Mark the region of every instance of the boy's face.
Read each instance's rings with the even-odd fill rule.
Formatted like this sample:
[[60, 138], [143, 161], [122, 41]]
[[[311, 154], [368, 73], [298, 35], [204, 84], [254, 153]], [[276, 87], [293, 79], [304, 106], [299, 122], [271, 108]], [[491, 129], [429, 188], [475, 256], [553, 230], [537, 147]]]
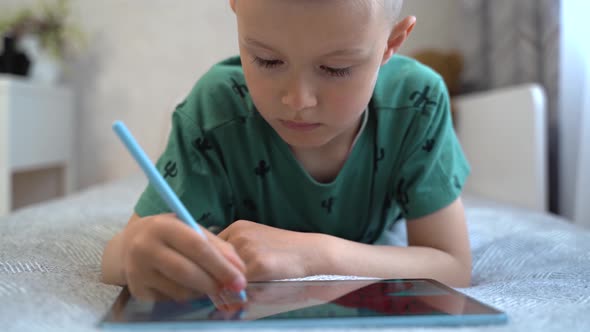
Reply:
[[336, 0], [239, 0], [231, 3], [237, 15], [240, 51], [245, 78], [252, 98], [260, 114], [292, 148], [316, 148], [339, 142], [349, 144], [358, 129], [361, 115], [371, 98], [380, 65], [392, 54], [387, 52], [391, 28], [376, 1]]

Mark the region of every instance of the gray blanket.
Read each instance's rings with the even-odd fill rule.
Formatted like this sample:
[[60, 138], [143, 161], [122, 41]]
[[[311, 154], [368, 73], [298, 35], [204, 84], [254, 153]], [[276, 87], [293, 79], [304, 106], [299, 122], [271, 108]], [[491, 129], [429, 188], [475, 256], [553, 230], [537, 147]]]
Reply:
[[[121, 288], [100, 283], [100, 258], [105, 243], [123, 227], [130, 214], [132, 205], [145, 185], [144, 179], [138, 175], [91, 189], [67, 198], [32, 207], [0, 219], [0, 331], [97, 331], [96, 324], [114, 301]], [[473, 287], [460, 290], [482, 301], [507, 312], [510, 321], [507, 325], [491, 327], [464, 327], [461, 331], [590, 331], [590, 233], [574, 226], [554, 216], [509, 207], [484, 200], [466, 197], [465, 201], [474, 260]], [[447, 331], [443, 328], [395, 328], [394, 331]], [[395, 243], [404, 241], [403, 233], [391, 233], [386, 240]], [[363, 331], [373, 330], [365, 327]]]

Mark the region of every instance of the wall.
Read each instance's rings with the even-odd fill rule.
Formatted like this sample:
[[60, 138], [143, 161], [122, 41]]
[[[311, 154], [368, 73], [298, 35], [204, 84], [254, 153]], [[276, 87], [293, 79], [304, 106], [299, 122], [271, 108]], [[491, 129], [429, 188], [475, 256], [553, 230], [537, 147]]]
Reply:
[[402, 48], [402, 53], [409, 53], [415, 50], [423, 48], [433, 48], [450, 49], [459, 47], [461, 31], [457, 30], [461, 27], [458, 23], [461, 15], [461, 0], [405, 0], [401, 15], [413, 15], [417, 17], [417, 24], [409, 39]]
[[122, 2], [117, 0], [103, 1], [81, 1], [78, 12], [92, 36], [93, 43], [90, 49], [90, 56], [77, 63], [71, 80], [78, 89], [81, 113], [79, 138], [80, 182], [82, 186], [122, 176], [138, 170], [110, 130], [110, 125], [115, 118], [125, 121], [151, 157], [155, 159], [161, 151], [170, 112], [191, 88], [194, 83], [214, 62], [237, 52], [234, 19], [226, 1], [160, 0]]
[[590, 9], [590, 4], [586, 1], [562, 1], [562, 36], [560, 52], [561, 56], [559, 85], [560, 89], [559, 136], [559, 213], [583, 226], [590, 227], [590, 208], [588, 208], [588, 198], [590, 194], [590, 179], [588, 171], [590, 167], [590, 145], [587, 139], [590, 138], [590, 94], [590, 46], [587, 41], [590, 28], [590, 21], [584, 16]]
[[[109, 128], [115, 118], [125, 121], [150, 156], [155, 159], [163, 147], [161, 142], [165, 139], [170, 112], [196, 81], [213, 63], [224, 57], [237, 53], [236, 24], [227, 0], [135, 0], [74, 0], [74, 20], [81, 22], [90, 42], [84, 55], [75, 61], [68, 63], [67, 84], [71, 85], [77, 94], [78, 116], [77, 120], [78, 136], [77, 148], [79, 171], [79, 184], [83, 187], [123, 176], [139, 171]], [[422, 47], [436, 47], [449, 48], [457, 45], [453, 24], [457, 19], [457, 0], [407, 0], [403, 12], [418, 16], [418, 24], [411, 38], [403, 48], [401, 53], [407, 53]], [[2, 8], [37, 2], [30, 0], [0, 0]]]

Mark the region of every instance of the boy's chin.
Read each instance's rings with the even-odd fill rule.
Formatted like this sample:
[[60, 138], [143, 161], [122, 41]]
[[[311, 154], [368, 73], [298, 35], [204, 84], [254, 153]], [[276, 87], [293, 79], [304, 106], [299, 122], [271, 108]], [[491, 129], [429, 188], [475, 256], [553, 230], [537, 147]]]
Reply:
[[299, 149], [316, 149], [324, 147], [330, 141], [325, 135], [321, 135], [312, 133], [303, 133], [295, 135], [289, 134], [279, 133], [279, 135], [287, 145], [289, 145], [293, 149], [301, 150]]

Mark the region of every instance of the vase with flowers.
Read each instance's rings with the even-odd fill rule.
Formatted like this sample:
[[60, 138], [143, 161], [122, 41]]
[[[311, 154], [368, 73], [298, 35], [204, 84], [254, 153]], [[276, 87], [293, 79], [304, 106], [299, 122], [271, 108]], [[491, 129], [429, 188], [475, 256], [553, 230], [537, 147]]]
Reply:
[[[30, 61], [30, 66], [27, 76], [34, 80], [49, 83], [54, 83], [58, 81], [61, 75], [65, 58], [84, 44], [84, 37], [80, 29], [70, 21], [71, 11], [71, 0], [55, 0], [52, 2], [42, 1], [32, 8], [23, 8], [14, 13], [0, 14], [0, 34], [4, 40], [4, 44], [17, 45], [17, 51], [24, 52]], [[5, 46], [4, 53], [8, 51]]]

